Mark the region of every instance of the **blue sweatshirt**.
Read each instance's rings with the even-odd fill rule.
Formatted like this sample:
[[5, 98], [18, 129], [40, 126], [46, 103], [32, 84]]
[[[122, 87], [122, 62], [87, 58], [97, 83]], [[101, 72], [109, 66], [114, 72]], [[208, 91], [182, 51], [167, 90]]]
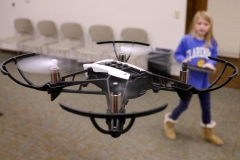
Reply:
[[[213, 57], [217, 57], [217, 45], [216, 41], [212, 40], [212, 47], [206, 47], [205, 44], [205, 40], [199, 40], [195, 37], [190, 34], [186, 34], [182, 39], [180, 43], [175, 52], [174, 57], [177, 61], [181, 63], [187, 58], [191, 58], [191, 61], [187, 63], [200, 67], [206, 63], [210, 63], [214, 65], [216, 65], [216, 61], [211, 60], [207, 57], [209, 56]], [[189, 81], [188, 79], [189, 84], [194, 86], [194, 87], [202, 89], [203, 88], [207, 88], [209, 85], [209, 74], [205, 72], [197, 71], [193, 70], [189, 70]]]

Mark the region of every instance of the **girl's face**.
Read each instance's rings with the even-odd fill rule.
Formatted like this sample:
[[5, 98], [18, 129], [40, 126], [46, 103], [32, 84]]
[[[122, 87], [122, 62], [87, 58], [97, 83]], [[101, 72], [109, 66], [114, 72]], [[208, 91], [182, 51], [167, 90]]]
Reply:
[[200, 38], [204, 38], [205, 36], [208, 32], [211, 26], [210, 23], [202, 18], [199, 18], [195, 24], [194, 28], [195, 30], [196, 35]]

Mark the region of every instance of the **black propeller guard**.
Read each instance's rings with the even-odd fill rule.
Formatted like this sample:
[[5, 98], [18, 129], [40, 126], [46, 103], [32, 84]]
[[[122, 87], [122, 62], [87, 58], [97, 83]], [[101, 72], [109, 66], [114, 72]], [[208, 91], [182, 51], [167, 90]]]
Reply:
[[[8, 75], [12, 80], [21, 85], [25, 87], [48, 92], [51, 96], [52, 102], [56, 97], [63, 92], [68, 93], [88, 94], [105, 95], [108, 109], [106, 114], [102, 114], [91, 112], [87, 112], [75, 109], [67, 106], [67, 105], [60, 103], [61, 108], [69, 112], [83, 116], [89, 117], [97, 130], [105, 134], [109, 134], [113, 137], [118, 137], [122, 134], [127, 132], [132, 126], [135, 120], [135, 118], [145, 116], [159, 112], [163, 110], [167, 107], [167, 104], [161, 106], [154, 109], [149, 110], [141, 112], [129, 113], [125, 113], [125, 107], [130, 99], [136, 98], [146, 93], [147, 90], [151, 90], [156, 93], [162, 90], [176, 92], [182, 100], [187, 101], [192, 94], [196, 94], [202, 92], [213, 91], [218, 89], [224, 86], [234, 78], [238, 75], [238, 68], [231, 63], [221, 59], [210, 57], [209, 58], [218, 62], [224, 64], [224, 66], [221, 72], [217, 78], [208, 88], [204, 89], [198, 89], [188, 84], [186, 84], [180, 81], [169, 78], [146, 71], [137, 72], [136, 69], [129, 67], [123, 70], [131, 75], [129, 79], [125, 80], [119, 79], [113, 76], [101, 73], [97, 73], [92, 70], [92, 68], [88, 68], [84, 70], [63, 76], [60, 81], [54, 83], [48, 82], [42, 85], [36, 85], [31, 82], [24, 74], [20, 69], [18, 65], [18, 61], [25, 58], [37, 55], [33, 53], [34, 54], [26, 54], [18, 56], [13, 57], [7, 60], [1, 64], [1, 71], [4, 75]], [[118, 81], [123, 88], [121, 107], [118, 113], [112, 113], [110, 110], [111, 106], [110, 97], [111, 89], [111, 85], [113, 81]], [[26, 82], [21, 82], [8, 72], [6, 65], [14, 61], [18, 71], [24, 80]], [[223, 75], [223, 74], [228, 66], [233, 69], [232, 75], [228, 76], [227, 80], [221, 84], [215, 87], [216, 84]], [[95, 118], [102, 118], [106, 119], [109, 129], [108, 131], [101, 128], [96, 122]], [[87, 87], [91, 83], [102, 89], [101, 91], [83, 90], [82, 91], [82, 87]], [[117, 43], [130, 43], [144, 45], [149, 45], [136, 42], [126, 41], [108, 41], [106, 42], [99, 42], [99, 44], [110, 43], [114, 44]], [[81, 81], [75, 81], [75, 76], [86, 73], [90, 74], [89, 78], [85, 80]], [[76, 90], [65, 88], [70, 86], [74, 86], [79, 84], [79, 89]], [[127, 127], [122, 127], [125, 123], [125, 119], [129, 119], [127, 118], [131, 119]], [[138, 93], [130, 92], [137, 88], [142, 88], [136, 92]], [[173, 83], [169, 86], [167, 85], [168, 81], [169, 82]], [[72, 78], [72, 80], [68, 81], [65, 79]], [[157, 82], [153, 81], [157, 79]]]
[[[97, 130], [104, 134], [108, 134], [115, 138], [119, 137], [120, 135], [125, 133], [130, 130], [133, 124], [134, 124], [135, 118], [150, 115], [159, 112], [163, 111], [167, 106], [167, 104], [165, 104], [156, 108], [149, 110], [140, 112], [126, 113], [115, 113], [111, 114], [111, 113], [104, 114], [89, 112], [78, 110], [71, 108], [61, 103], [60, 104], [61, 108], [71, 113], [79, 115], [88, 117], [90, 118], [92, 123]], [[115, 129], [110, 127], [112, 126], [110, 123], [109, 128], [110, 126], [109, 130], [106, 130], [100, 127], [96, 121], [96, 118], [106, 119], [106, 124], [108, 121], [117, 121], [124, 122], [123, 124], [125, 123], [125, 119], [131, 119], [127, 127], [123, 128], [123, 126], [121, 126]]]

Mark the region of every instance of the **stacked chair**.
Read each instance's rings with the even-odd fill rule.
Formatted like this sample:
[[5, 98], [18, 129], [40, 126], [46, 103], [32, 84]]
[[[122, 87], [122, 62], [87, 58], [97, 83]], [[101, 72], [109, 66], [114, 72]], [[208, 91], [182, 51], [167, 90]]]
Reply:
[[[93, 25], [89, 27], [87, 36], [87, 44], [88, 45], [84, 46], [84, 36], [82, 27], [79, 23], [71, 22], [66, 22], [61, 24], [59, 35], [57, 29], [56, 25], [53, 21], [49, 20], [42, 20], [37, 23], [37, 31], [38, 35], [34, 38], [34, 29], [31, 20], [24, 18], [19, 18], [14, 21], [14, 25], [16, 32], [16, 36], [0, 40], [0, 48], [4, 50], [4, 46], [11, 44], [15, 45], [18, 52], [30, 53], [45, 54], [55, 57], [65, 58], [75, 60], [76, 62], [87, 63], [95, 62], [100, 60], [109, 58], [117, 60], [116, 56], [113, 50], [113, 46], [110, 44], [97, 45], [96, 42], [109, 41], [114, 41], [114, 36], [113, 31], [111, 27], [107, 25]], [[150, 48], [143, 46], [137, 45], [133, 47], [132, 46], [131, 57], [128, 62], [129, 63], [138, 66], [146, 70], [148, 69], [147, 58], [147, 54], [151, 52]], [[124, 28], [121, 32], [121, 36], [120, 40], [137, 42], [148, 43], [148, 37], [147, 33], [144, 29], [138, 28]], [[124, 48], [125, 44], [119, 47]]]
[[[121, 36], [123, 40], [130, 41], [140, 42], [144, 43], [148, 43], [148, 39], [147, 32], [145, 30], [138, 28], [124, 28], [121, 32]], [[149, 49], [149, 47], [141, 46], [137, 46], [141, 48], [140, 49], [136, 48], [138, 49], [134, 48], [134, 49], [138, 50], [132, 54], [130, 59], [129, 59], [128, 63], [133, 64], [142, 68], [146, 70], [148, 70], [148, 66], [147, 53], [151, 52], [147, 49]]]
[[129, 41], [133, 41], [147, 43], [148, 40], [147, 33], [145, 30], [138, 28], [124, 28], [121, 32], [121, 36], [123, 40]]
[[14, 20], [14, 24], [15, 34], [13, 37], [7, 38], [0, 40], [0, 48], [2, 49], [6, 49], [13, 48], [13, 50], [17, 50], [17, 54], [18, 53], [22, 51], [22, 44], [23, 42], [34, 38], [34, 31], [32, 23], [30, 19], [24, 18], [18, 18]]
[[54, 22], [49, 20], [42, 20], [37, 23], [37, 28], [39, 32], [39, 36], [35, 39], [23, 42], [22, 45], [23, 52], [32, 52], [40, 54], [47, 54], [47, 51], [46, 46], [52, 43], [54, 43], [58, 41], [57, 32], [56, 26]]
[[89, 32], [88, 39], [89, 43], [88, 46], [87, 46], [83, 48], [76, 48], [76, 51], [78, 55], [78, 60], [86, 63], [87, 62], [93, 62], [101, 60], [103, 55], [105, 54], [107, 50], [104, 46], [100, 45], [96, 45], [96, 42], [108, 41], [112, 41], [114, 38], [112, 28], [108, 26], [104, 25], [94, 25], [89, 27]]
[[[128, 62], [129, 63], [140, 67], [146, 70], [148, 69], [148, 65], [147, 54], [148, 53], [150, 52], [150, 48], [145, 46], [136, 45], [137, 47], [138, 48], [133, 47], [133, 50], [130, 58]], [[123, 28], [121, 32], [121, 36], [122, 40], [127, 41], [140, 42], [144, 43], [148, 43], [148, 38], [147, 33], [145, 30], [138, 28]], [[112, 54], [108, 56], [111, 58], [116, 59], [116, 58], [115, 54]]]
[[66, 22], [61, 25], [61, 33], [62, 37], [59, 42], [54, 43], [47, 46], [48, 54], [54, 56], [61, 56], [62, 58], [75, 59], [76, 57], [72, 54], [72, 50], [75, 48], [81, 48], [84, 46], [84, 42], [82, 26], [80, 24], [71, 22]]

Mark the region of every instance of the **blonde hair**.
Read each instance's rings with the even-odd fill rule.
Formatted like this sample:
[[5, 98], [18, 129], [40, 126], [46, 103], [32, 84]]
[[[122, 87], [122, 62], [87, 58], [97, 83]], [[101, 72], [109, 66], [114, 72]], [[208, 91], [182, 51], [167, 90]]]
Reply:
[[193, 18], [192, 24], [191, 24], [189, 33], [193, 35], [194, 37], [196, 34], [194, 27], [197, 22], [198, 22], [199, 18], [202, 18], [207, 21], [210, 25], [209, 31], [206, 33], [205, 38], [205, 45], [208, 47], [212, 47], [212, 41], [213, 39], [216, 43], [216, 41], [213, 35], [213, 23], [211, 15], [206, 11], [198, 11]]

